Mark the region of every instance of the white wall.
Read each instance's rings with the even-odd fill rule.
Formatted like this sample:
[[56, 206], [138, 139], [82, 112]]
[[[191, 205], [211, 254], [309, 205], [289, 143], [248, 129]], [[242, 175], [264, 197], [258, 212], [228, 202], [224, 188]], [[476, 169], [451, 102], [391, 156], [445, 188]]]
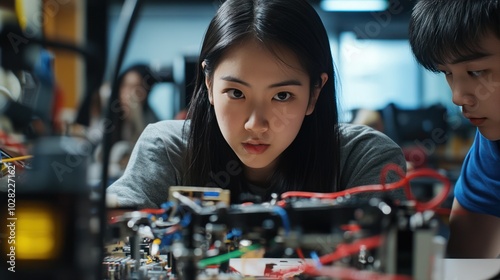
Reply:
[[[134, 29], [131, 35], [127, 51], [121, 68], [122, 70], [136, 63], [142, 63], [149, 64], [152, 68], [157, 70], [163, 67], [175, 65], [184, 55], [198, 55], [203, 37], [211, 19], [215, 13], [217, 7], [210, 4], [200, 4], [185, 6], [160, 4], [156, 3], [145, 3], [140, 13]], [[178, 111], [178, 88], [172, 84], [161, 84], [154, 88], [149, 99], [149, 103], [161, 119], [172, 119]], [[118, 5], [111, 6], [109, 15], [108, 38], [108, 56], [113, 57], [118, 50], [118, 43], [115, 37], [118, 22], [122, 6]]]
[[[216, 10], [216, 7], [207, 4], [203, 5], [200, 4], [187, 6], [169, 5], [161, 5], [157, 3], [151, 4], [144, 4], [131, 37], [129, 46], [123, 62], [123, 68], [135, 62], [145, 62], [154, 65], [169, 65], [173, 62], [175, 58], [187, 54], [195, 54], [199, 51], [203, 37], [210, 21]], [[110, 57], [117, 49], [117, 42], [113, 39], [121, 7], [118, 4], [110, 8], [109, 25], [109, 37], [111, 41], [108, 43]]]

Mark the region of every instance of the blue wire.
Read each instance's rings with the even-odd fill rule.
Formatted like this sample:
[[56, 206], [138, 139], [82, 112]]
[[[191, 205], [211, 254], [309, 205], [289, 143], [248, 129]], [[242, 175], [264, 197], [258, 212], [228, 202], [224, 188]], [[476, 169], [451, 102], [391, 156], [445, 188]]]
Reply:
[[172, 207], [174, 206], [172, 202], [165, 202], [160, 205], [160, 208], [164, 209], [165, 211], [161, 216], [162, 219], [166, 221], [167, 220], [169, 215], [168, 214], [168, 210]]
[[285, 234], [288, 235], [291, 229], [290, 224], [287, 213], [284, 209], [278, 206], [275, 206], [273, 209], [275, 213], [277, 213], [282, 219], [283, 225], [285, 229]]
[[311, 258], [313, 261], [317, 269], [319, 269], [323, 266], [322, 265], [320, 261], [319, 257], [316, 252], [314, 252], [314, 251], [310, 253], [311, 257]]
[[170, 209], [171, 206], [172, 208], [173, 204], [172, 202], [165, 202], [160, 205], [161, 208], [166, 210]]
[[230, 232], [226, 235], [226, 239], [228, 240], [234, 237], [240, 237], [242, 235], [242, 231], [238, 229], [232, 229], [231, 232]]
[[187, 227], [191, 221], [191, 213], [186, 213], [184, 217], [182, 219], [180, 223], [181, 227]]

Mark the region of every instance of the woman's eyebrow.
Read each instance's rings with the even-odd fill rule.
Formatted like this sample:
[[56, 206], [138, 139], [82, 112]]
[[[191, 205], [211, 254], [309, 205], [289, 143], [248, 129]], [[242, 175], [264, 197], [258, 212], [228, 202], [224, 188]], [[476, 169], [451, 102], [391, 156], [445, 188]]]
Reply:
[[[291, 80], [287, 80], [275, 83], [270, 85], [269, 88], [273, 88], [285, 86], [302, 86], [302, 84], [299, 80], [295, 79], [289, 79]], [[237, 78], [233, 76], [227, 75], [225, 76], [221, 76], [220, 79], [226, 81], [238, 83], [244, 85], [248, 87], [252, 86], [248, 83], [238, 78]]]
[[251, 87], [250, 84], [238, 78], [232, 76], [226, 75], [228, 76], [221, 76], [220, 79], [226, 81], [238, 83], [244, 85], [248, 87]]
[[284, 86], [291, 86], [289, 85], [296, 86], [301, 86], [302, 84], [299, 80], [293, 79], [289, 79], [291, 80], [287, 80], [270, 85], [269, 88], [272, 88]]

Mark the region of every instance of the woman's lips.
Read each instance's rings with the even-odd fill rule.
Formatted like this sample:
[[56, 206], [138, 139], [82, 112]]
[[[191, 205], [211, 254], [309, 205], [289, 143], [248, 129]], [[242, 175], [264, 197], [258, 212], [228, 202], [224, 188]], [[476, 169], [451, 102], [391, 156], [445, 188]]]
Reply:
[[243, 143], [243, 146], [246, 151], [251, 154], [261, 154], [265, 152], [270, 145], [266, 144], [255, 144]]
[[469, 121], [475, 126], [479, 126], [485, 122], [486, 120], [486, 118], [469, 118]]

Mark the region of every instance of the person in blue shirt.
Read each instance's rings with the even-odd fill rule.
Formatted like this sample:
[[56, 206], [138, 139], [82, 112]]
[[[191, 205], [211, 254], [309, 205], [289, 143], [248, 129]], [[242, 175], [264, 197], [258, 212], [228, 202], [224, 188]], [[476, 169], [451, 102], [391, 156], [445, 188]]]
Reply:
[[443, 0], [421, 0], [415, 5], [410, 19], [409, 34], [410, 43], [413, 53], [420, 64], [428, 70], [443, 73], [452, 91], [452, 101], [462, 108], [462, 113], [477, 129], [474, 141], [463, 163], [461, 173], [454, 190], [455, 197], [450, 218], [450, 236], [447, 248], [447, 257], [458, 258], [497, 258], [500, 254], [500, 0], [460, 0], [455, 1]]

